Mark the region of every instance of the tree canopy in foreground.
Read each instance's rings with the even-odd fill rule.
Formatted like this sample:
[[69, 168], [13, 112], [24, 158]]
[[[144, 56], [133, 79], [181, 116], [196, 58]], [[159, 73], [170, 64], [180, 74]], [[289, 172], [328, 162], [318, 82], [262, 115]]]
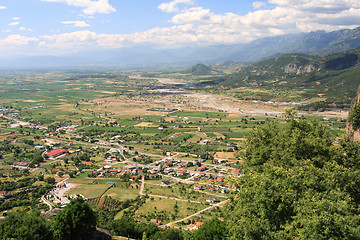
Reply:
[[297, 119], [290, 113], [287, 118], [287, 125], [281, 126], [272, 122], [258, 128], [249, 134], [244, 153], [244, 164], [245, 176], [239, 179], [235, 183], [239, 191], [226, 211], [232, 211], [227, 221], [229, 230], [229, 239], [360, 239], [360, 220], [359, 213], [360, 191], [359, 164], [360, 156], [358, 143], [347, 141], [342, 142], [339, 146], [334, 146], [328, 130], [321, 123], [314, 121], [309, 122], [303, 119]]

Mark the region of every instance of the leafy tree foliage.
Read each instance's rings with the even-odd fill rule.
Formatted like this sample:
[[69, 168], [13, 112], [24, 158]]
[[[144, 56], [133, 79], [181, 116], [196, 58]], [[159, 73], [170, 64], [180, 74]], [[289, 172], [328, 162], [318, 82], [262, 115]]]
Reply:
[[244, 167], [245, 175], [236, 182], [239, 192], [226, 211], [232, 212], [228, 220], [229, 232], [229, 239], [356, 239], [360, 236], [359, 197], [360, 190], [359, 185], [359, 146], [350, 142], [343, 142], [340, 147], [335, 147], [332, 143], [328, 130], [318, 122], [313, 121], [299, 120], [289, 113], [286, 126], [282, 127], [274, 123], [267, 124], [255, 130], [249, 135], [244, 155], [245, 161]]
[[225, 239], [228, 231], [227, 228], [226, 223], [216, 218], [204, 223], [195, 233], [194, 239], [197, 240], [218, 240]]
[[62, 240], [77, 240], [88, 239], [88, 234], [95, 230], [96, 224], [96, 218], [93, 212], [90, 207], [81, 197], [74, 199], [66, 206], [64, 210], [55, 217], [54, 226], [54, 238]]
[[31, 212], [29, 213], [13, 213], [8, 215], [5, 220], [0, 222], [0, 239], [32, 240], [48, 240], [53, 239], [50, 224], [44, 219], [40, 216], [39, 212]]
[[353, 128], [354, 129], [356, 130], [360, 128], [360, 103], [356, 103], [353, 108], [348, 117], [348, 121], [352, 124]]

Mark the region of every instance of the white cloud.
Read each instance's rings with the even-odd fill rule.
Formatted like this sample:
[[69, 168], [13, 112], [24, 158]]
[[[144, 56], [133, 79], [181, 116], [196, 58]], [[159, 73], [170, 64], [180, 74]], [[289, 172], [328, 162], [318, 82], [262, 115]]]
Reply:
[[20, 26], [19, 31], [31, 31], [29, 32], [33, 31], [34, 31], [34, 30], [30, 28], [21, 27]]
[[14, 17], [11, 19], [15, 21], [20, 20], [20, 17]]
[[221, 22], [223, 17], [220, 15], [216, 15], [213, 13], [211, 13], [209, 9], [204, 9], [200, 7], [193, 7], [195, 8], [190, 8], [188, 11], [174, 16], [171, 21], [172, 22], [176, 24], [208, 24], [219, 23]]
[[256, 9], [260, 9], [267, 4], [264, 2], [256, 1], [254, 2], [253, 3], [253, 8]]
[[0, 46], [13, 46], [26, 45], [30, 42], [38, 41], [38, 39], [34, 37], [28, 37], [17, 34], [13, 34], [4, 39], [0, 39]]
[[4, 6], [0, 6], [0, 11], [2, 9], [6, 9], [6, 7]]
[[[266, 4], [274, 4], [269, 8], [264, 8], [250, 12], [244, 15], [232, 13], [215, 14], [212, 10], [194, 6], [192, 1], [188, 0], [180, 1], [176, 0], [163, 5], [162, 10], [169, 12], [179, 11], [171, 19], [172, 26], [161, 28], [153, 28], [146, 31], [127, 34], [102, 34], [91, 31], [78, 31], [67, 33], [56, 33], [39, 37], [39, 40], [23, 41], [25, 47], [28, 43], [34, 53], [61, 54], [84, 50], [100, 48], [113, 48], [130, 47], [140, 44], [149, 44], [160, 47], [202, 46], [216, 44], [228, 44], [246, 42], [259, 38], [285, 34], [323, 30], [330, 31], [359, 26], [360, 20], [360, 2], [356, 0], [344, 0], [339, 4], [339, 0], [268, 0]], [[65, 21], [61, 23], [79, 27], [87, 25], [86, 21]], [[180, 10], [178, 5], [186, 2], [193, 7]], [[0, 40], [1, 46], [10, 41]]]
[[8, 25], [10, 26], [14, 26], [19, 24], [21, 23], [17, 21], [15, 22], [9, 23]]
[[97, 13], [106, 14], [108, 14], [116, 11], [116, 9], [111, 6], [108, 1], [109, 0], [99, 0], [95, 1], [89, 0], [43, 0], [41, 1], [50, 2], [57, 2], [64, 3], [70, 6], [74, 6], [83, 8], [83, 13], [87, 15], [93, 15]]
[[191, 0], [173, 0], [173, 1], [165, 3], [160, 4], [157, 8], [168, 13], [177, 12], [181, 11], [180, 10], [178, 6], [179, 4], [194, 5], [194, 2]]
[[75, 27], [87, 27], [91, 26], [84, 21], [64, 21], [60, 23], [67, 25], [71, 25]]

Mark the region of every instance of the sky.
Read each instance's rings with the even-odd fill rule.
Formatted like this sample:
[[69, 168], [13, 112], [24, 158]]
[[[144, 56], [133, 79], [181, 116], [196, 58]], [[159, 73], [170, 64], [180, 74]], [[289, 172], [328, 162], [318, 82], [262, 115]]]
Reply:
[[107, 50], [140, 46], [151, 46], [155, 48], [176, 48], [188, 46], [195, 47], [224, 44], [244, 43], [260, 38], [272, 36], [320, 30], [331, 31], [342, 29], [352, 29], [360, 25], [360, 0], [261, 0], [257, 1], [243, 0], [0, 0], [0, 56], [61, 55], [84, 51]]

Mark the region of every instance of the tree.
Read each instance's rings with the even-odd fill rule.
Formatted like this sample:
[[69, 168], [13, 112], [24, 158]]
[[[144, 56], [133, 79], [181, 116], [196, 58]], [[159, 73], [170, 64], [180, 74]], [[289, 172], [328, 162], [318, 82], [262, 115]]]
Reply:
[[226, 210], [233, 213], [227, 219], [230, 239], [353, 239], [360, 235], [359, 199], [360, 195], [359, 181], [359, 167], [358, 146], [345, 142], [338, 147], [333, 146], [329, 131], [318, 122], [313, 121], [309, 122], [303, 119], [297, 119], [290, 114], [284, 127], [274, 123], [268, 123], [252, 132], [248, 137], [244, 155], [245, 163], [242, 167], [245, 172], [245, 176], [233, 181], [238, 189], [238, 193]]
[[90, 207], [82, 198], [79, 197], [75, 199], [72, 199], [70, 203], [64, 208], [64, 210], [55, 217], [54, 226], [54, 238], [62, 240], [77, 240], [88, 239], [88, 235], [95, 230], [96, 224], [96, 218], [93, 212]]
[[50, 224], [41, 217], [39, 212], [36, 211], [32, 212], [27, 213], [23, 212], [13, 213], [8, 215], [4, 220], [0, 222], [0, 239], [6, 239], [29, 240], [49, 240], [53, 239], [52, 236], [52, 232]]
[[52, 185], [55, 184], [55, 178], [51, 177], [48, 177], [44, 179], [45, 182]]
[[209, 221], [204, 223], [195, 233], [194, 238], [196, 240], [221, 240], [226, 238], [226, 235], [228, 231], [226, 225], [226, 223], [216, 218], [214, 218]]

